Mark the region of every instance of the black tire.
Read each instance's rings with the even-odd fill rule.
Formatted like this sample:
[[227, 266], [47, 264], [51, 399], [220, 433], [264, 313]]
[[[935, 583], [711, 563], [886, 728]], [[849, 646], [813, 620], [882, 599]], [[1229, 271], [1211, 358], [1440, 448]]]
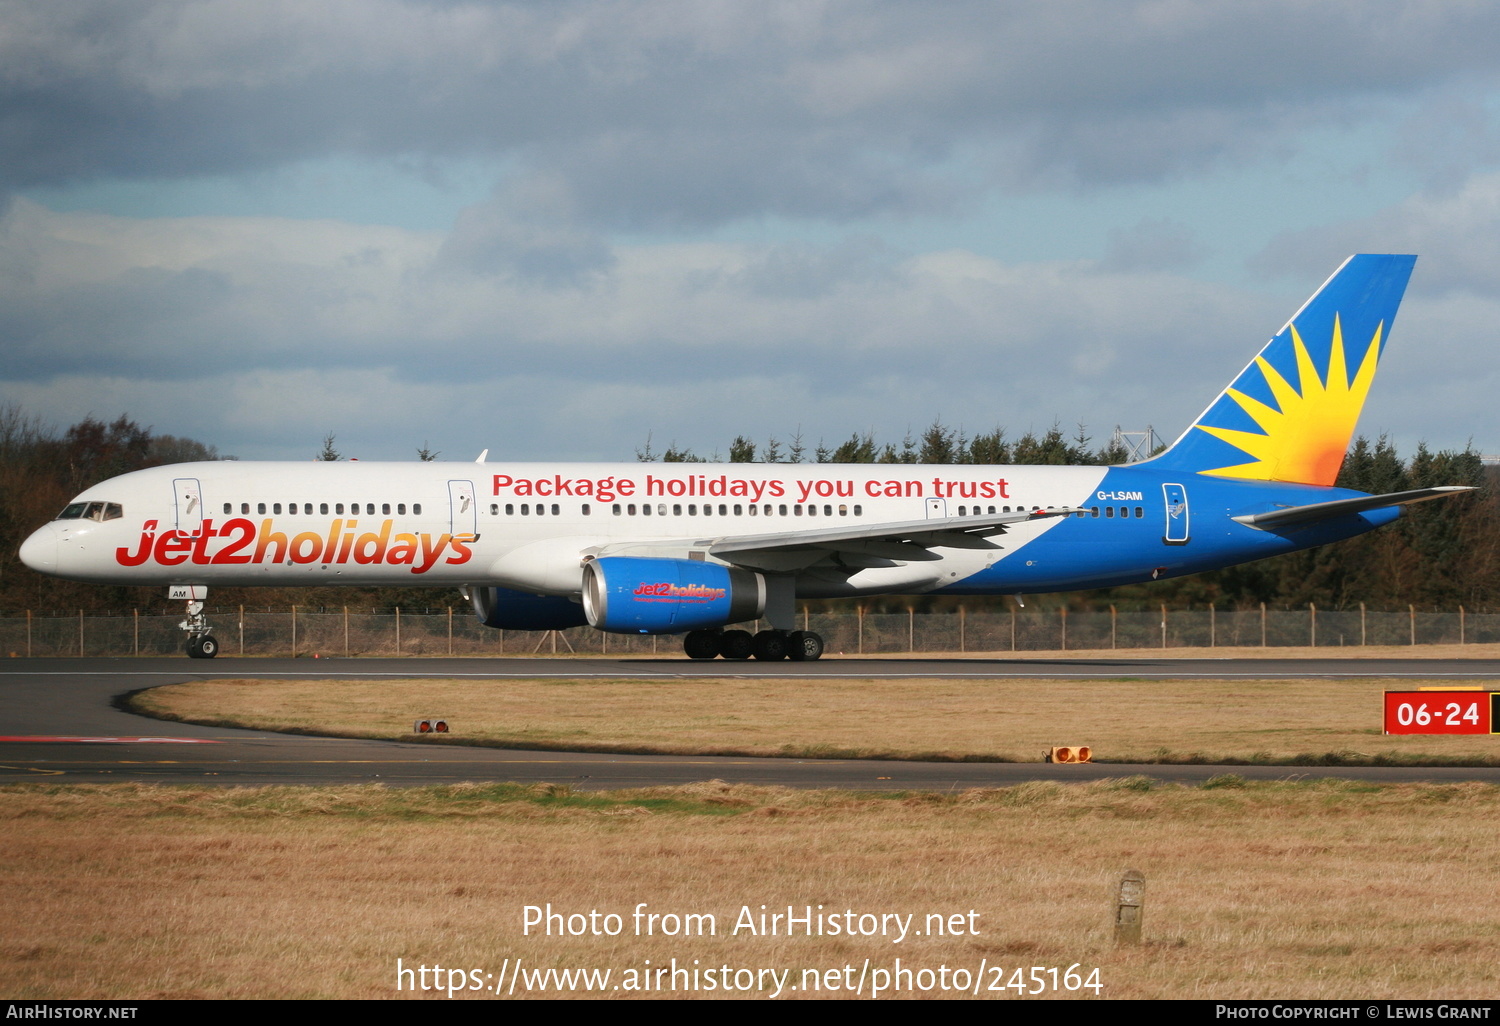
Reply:
[[815, 632], [807, 631], [795, 631], [789, 637], [789, 657], [796, 661], [813, 661], [819, 659], [824, 651], [824, 642], [820, 635]]
[[685, 637], [683, 642], [684, 652], [689, 658], [697, 660], [709, 660], [717, 657], [720, 652], [720, 636], [718, 632], [707, 630], [696, 630], [688, 633]]
[[722, 633], [720, 641], [720, 653], [726, 660], [745, 660], [750, 658], [754, 652], [754, 640], [749, 632], [742, 630], [729, 630]]
[[753, 655], [758, 660], [776, 661], [786, 658], [788, 654], [788, 641], [786, 632], [775, 630], [765, 630], [756, 634], [753, 639]]
[[198, 639], [199, 658], [213, 658], [219, 653], [219, 644], [216, 638], [210, 635]]
[[186, 644], [186, 652], [189, 658], [204, 658], [201, 647], [202, 639], [197, 637], [189, 637]]

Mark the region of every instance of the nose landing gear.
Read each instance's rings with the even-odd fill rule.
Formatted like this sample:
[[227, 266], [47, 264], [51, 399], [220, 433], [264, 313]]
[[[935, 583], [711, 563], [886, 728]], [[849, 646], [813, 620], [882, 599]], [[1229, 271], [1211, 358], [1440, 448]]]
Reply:
[[169, 588], [169, 599], [186, 600], [186, 618], [177, 626], [188, 633], [186, 651], [189, 658], [213, 658], [219, 653], [219, 643], [210, 632], [211, 628], [203, 611], [208, 587], [199, 585], [174, 585]]

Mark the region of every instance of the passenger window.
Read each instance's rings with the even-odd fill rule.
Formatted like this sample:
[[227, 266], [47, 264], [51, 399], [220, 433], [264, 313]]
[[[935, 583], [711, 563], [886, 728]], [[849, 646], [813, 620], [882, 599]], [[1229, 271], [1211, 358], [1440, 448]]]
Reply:
[[1100, 515], [1100, 511], [1099, 507], [1090, 507], [1090, 513], [1093, 518], [1098, 518]]
[[617, 503], [612, 505], [612, 511], [613, 515], [617, 516], [621, 515], [621, 505]]
[[329, 511], [328, 503], [321, 503], [319, 507], [320, 515], [327, 515]]
[[280, 503], [274, 503], [272, 508], [273, 510], [273, 514], [278, 515], [282, 513], [282, 507]]
[[307, 502], [304, 506], [304, 513], [307, 515], [312, 515], [313, 511], [313, 504]]
[[757, 516], [759, 513], [759, 507], [753, 504], [748, 507], [748, 511], [750, 516]]
[[697, 504], [689, 504], [688, 509], [688, 515], [693, 516], [697, 515]]
[[796, 516], [803, 516], [803, 506], [800, 504], [796, 504], [793, 508]]
[[1135, 507], [1135, 516], [1138, 518], [1143, 518], [1143, 507]]
[[857, 503], [854, 507], [854, 516], [862, 516], [862, 505]]
[[384, 503], [382, 506], [382, 515], [390, 515], [391, 511], [391, 505], [388, 503]]
[[627, 510], [629, 516], [636, 516], [636, 505], [632, 503], [633, 504], [628, 504]]
[[530, 514], [530, 503], [526, 504], [522, 504], [520, 508], [521, 515], [525, 516]]
[[514, 504], [505, 504], [505, 513], [507, 516], [514, 515]]
[[673, 504], [673, 516], [682, 516], [682, 506], [679, 504]]
[[[658, 504], [657, 510], [658, 514], [663, 516], [667, 515], [667, 507], [665, 503]], [[558, 508], [554, 505], [554, 514]]]
[[375, 507], [373, 503], [368, 503], [370, 504], [366, 504], [366, 515], [375, 515]]
[[257, 504], [257, 510], [258, 514], [263, 515], [266, 513], [266, 504], [262, 502]]
[[779, 514], [780, 516], [787, 516], [788, 508], [786, 504], [780, 504], [778, 508]]
[[652, 508], [650, 504], [642, 504], [641, 509], [642, 516], [650, 516], [652, 512]]
[[581, 508], [582, 516], [591, 516], [591, 507], [589, 503], [584, 503]]
[[250, 513], [250, 508], [248, 503], [241, 503], [241, 514], [246, 515]]
[[422, 511], [421, 504], [417, 503], [412, 505], [412, 511], [414, 515], [421, 515]]
[[1105, 514], [1106, 518], [1113, 518], [1115, 513], [1115, 507], [1105, 507]]
[[232, 513], [232, 503], [227, 502], [223, 504], [223, 513], [227, 515]]
[[406, 511], [405, 503], [398, 503], [397, 506], [397, 515], [405, 515]]
[[557, 504], [552, 504], [551, 509], [551, 514], [554, 516], [560, 515], [560, 506]]
[[743, 509], [741, 504], [734, 504], [734, 515], [738, 516], [742, 515]]

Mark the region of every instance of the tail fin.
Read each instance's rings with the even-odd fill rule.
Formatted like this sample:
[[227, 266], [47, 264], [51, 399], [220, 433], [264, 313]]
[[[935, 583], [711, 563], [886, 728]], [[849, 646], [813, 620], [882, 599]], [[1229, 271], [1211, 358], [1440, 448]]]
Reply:
[[1416, 258], [1397, 255], [1358, 255], [1350, 257], [1172, 446], [1154, 461], [1157, 466], [1224, 477], [1330, 486], [1335, 481]]

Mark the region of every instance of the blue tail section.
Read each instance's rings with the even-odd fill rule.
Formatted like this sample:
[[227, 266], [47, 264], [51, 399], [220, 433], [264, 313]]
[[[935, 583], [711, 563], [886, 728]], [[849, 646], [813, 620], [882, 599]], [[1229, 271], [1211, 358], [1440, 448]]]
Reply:
[[1151, 463], [1159, 470], [1198, 473], [1230, 478], [1330, 486], [1335, 482], [1416, 259], [1405, 255], [1358, 255], [1350, 257], [1172, 446]]

